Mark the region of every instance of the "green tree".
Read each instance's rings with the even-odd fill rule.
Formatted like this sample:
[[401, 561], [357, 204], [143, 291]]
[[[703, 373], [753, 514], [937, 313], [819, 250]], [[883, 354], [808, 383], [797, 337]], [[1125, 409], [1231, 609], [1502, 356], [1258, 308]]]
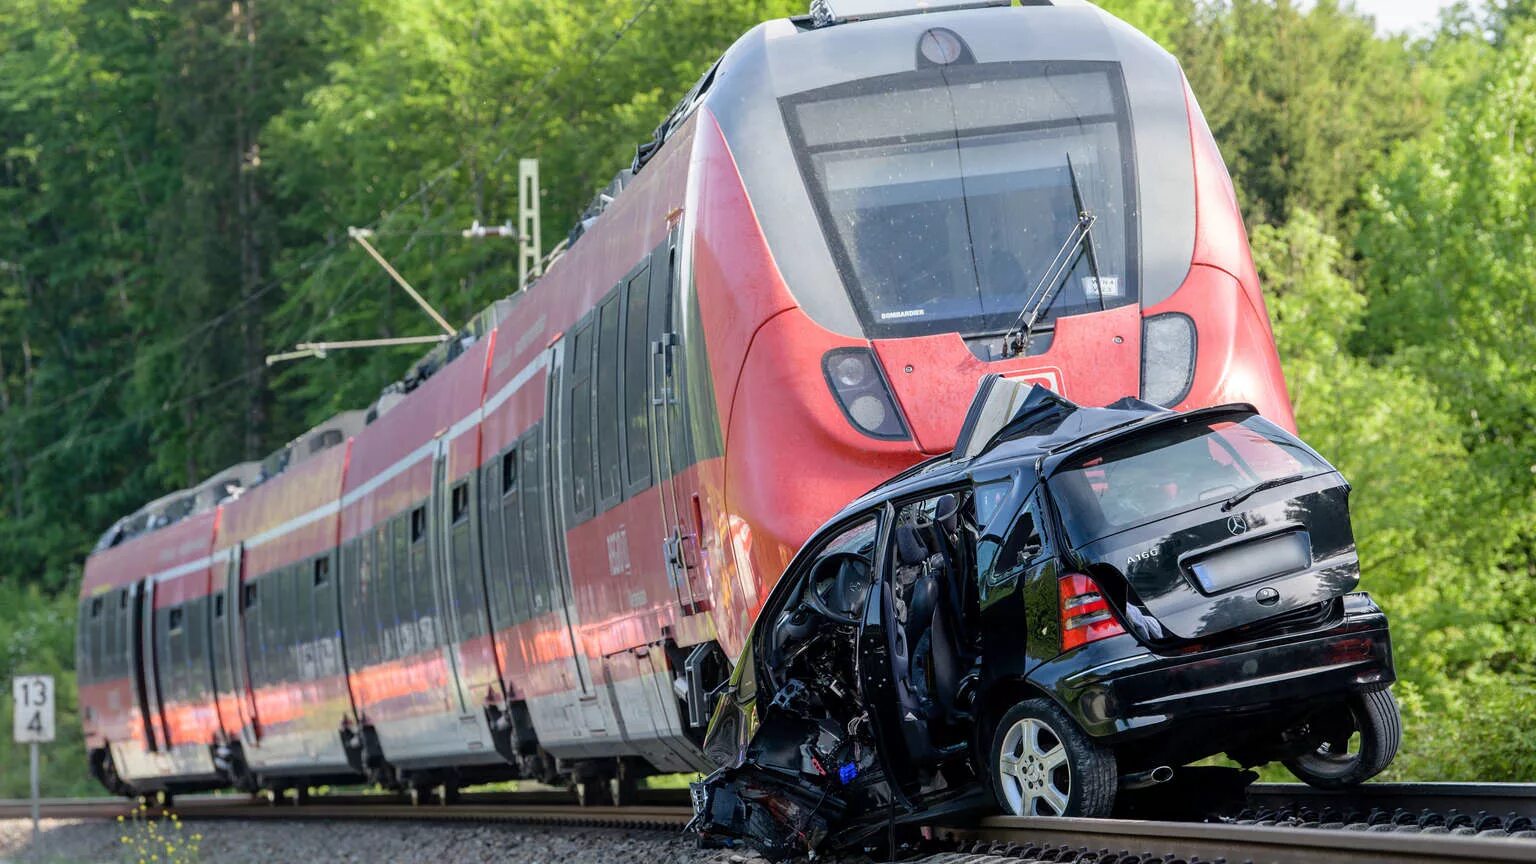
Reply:
[[1243, 211], [1250, 225], [1280, 221], [1294, 209], [1310, 210], [1331, 228], [1358, 202], [1360, 180], [1378, 163], [1391, 143], [1418, 135], [1438, 110], [1425, 87], [1425, 66], [1401, 39], [1377, 38], [1370, 20], [1333, 0], [1321, 0], [1309, 8], [1292, 0], [1234, 0], [1202, 3], [1175, 40], [1175, 48], [1234, 177]]
[[[1255, 258], [1270, 297], [1276, 337], [1303, 437], [1337, 465], [1352, 485], [1351, 512], [1363, 573], [1362, 587], [1372, 592], [1390, 615], [1400, 683], [1396, 689], [1405, 714], [1405, 741], [1392, 775], [1412, 779], [1520, 779], [1536, 769], [1536, 754], [1517, 743], [1536, 733], [1536, 704], [1518, 658], [1531, 647], [1530, 606], [1525, 599], [1500, 592], [1501, 570], [1484, 550], [1503, 539], [1491, 519], [1500, 508], [1487, 506], [1501, 484], [1477, 470], [1460, 415], [1410, 361], [1354, 356], [1349, 347], [1366, 330], [1367, 297], [1342, 274], [1341, 247], [1314, 216], [1301, 211], [1282, 228], [1262, 225], [1253, 232]], [[1524, 630], [1510, 614], [1527, 616]]]

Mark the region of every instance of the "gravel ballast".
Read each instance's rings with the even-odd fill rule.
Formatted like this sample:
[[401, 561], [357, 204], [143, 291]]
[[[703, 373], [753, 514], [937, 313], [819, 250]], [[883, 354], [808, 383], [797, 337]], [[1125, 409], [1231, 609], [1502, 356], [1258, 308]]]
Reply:
[[[369, 864], [462, 864], [469, 862], [527, 862], [531, 864], [565, 864], [572, 861], [599, 864], [737, 864], [760, 861], [756, 856], [727, 851], [697, 849], [692, 838], [668, 833], [607, 829], [478, 824], [334, 821], [207, 821], [183, 822], [182, 835], [202, 834], [201, 849], [196, 861], [223, 864], [278, 864], [282, 862], [365, 862]], [[31, 820], [0, 820], [0, 864], [42, 861], [52, 864], [138, 864], [122, 841], [124, 826], [112, 821], [44, 820], [41, 855], [31, 846]]]

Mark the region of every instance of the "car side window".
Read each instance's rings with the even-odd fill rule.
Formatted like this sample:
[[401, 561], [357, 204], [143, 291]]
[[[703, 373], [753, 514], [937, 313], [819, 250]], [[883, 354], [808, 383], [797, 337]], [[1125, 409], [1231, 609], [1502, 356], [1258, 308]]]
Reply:
[[995, 584], [1015, 577], [1023, 570], [1053, 554], [1049, 542], [1049, 535], [1045, 528], [1042, 508], [1038, 491], [1031, 491], [1025, 499], [1017, 514], [1002, 536], [990, 535], [985, 539], [995, 550], [987, 569], [989, 580]]

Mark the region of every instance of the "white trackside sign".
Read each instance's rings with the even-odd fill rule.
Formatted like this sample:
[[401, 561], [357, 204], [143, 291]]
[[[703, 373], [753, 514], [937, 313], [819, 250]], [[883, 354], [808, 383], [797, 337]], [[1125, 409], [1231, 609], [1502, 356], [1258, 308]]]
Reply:
[[53, 676], [18, 676], [13, 681], [14, 719], [14, 740], [19, 743], [51, 743], [55, 737], [55, 714], [54, 681]]

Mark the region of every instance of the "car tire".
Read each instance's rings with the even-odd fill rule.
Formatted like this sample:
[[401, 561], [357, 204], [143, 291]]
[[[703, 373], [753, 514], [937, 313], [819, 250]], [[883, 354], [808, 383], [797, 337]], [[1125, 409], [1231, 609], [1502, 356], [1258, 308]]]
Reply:
[[988, 777], [1000, 809], [1008, 815], [1029, 816], [1107, 817], [1111, 814], [1119, 782], [1114, 752], [1091, 739], [1068, 715], [1047, 698], [1031, 698], [1018, 703], [1003, 716], [995, 729], [988, 755]]
[[1333, 743], [1323, 742], [1314, 751], [1283, 761], [1286, 768], [1301, 781], [1319, 789], [1339, 789], [1357, 785], [1377, 775], [1392, 762], [1400, 745], [1402, 724], [1398, 706], [1389, 689], [1351, 694], [1346, 703], [1355, 731], [1360, 734], [1359, 752], [1338, 752]]

